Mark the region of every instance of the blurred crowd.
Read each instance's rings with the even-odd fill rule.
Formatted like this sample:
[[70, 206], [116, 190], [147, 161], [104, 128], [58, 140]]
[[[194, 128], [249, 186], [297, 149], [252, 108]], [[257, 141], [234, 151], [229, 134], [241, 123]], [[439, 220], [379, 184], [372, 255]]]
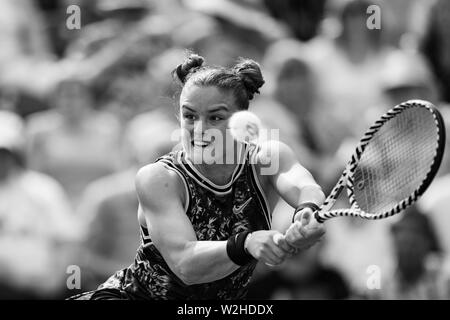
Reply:
[[[326, 193], [332, 188], [352, 150], [367, 127], [383, 113], [400, 102], [416, 98], [431, 101], [441, 110], [450, 129], [450, 30], [450, 2], [445, 0], [185, 0], [2, 0], [0, 4], [0, 299], [62, 299], [79, 292], [94, 289], [115, 271], [129, 265], [133, 260], [139, 241], [134, 177], [139, 168], [171, 150], [175, 143], [170, 137], [177, 126], [176, 104], [177, 89], [169, 73], [185, 58], [187, 48], [205, 57], [208, 64], [231, 65], [241, 56], [260, 62], [266, 83], [250, 107], [268, 128], [280, 128], [280, 139], [292, 146], [302, 164], [311, 171]], [[448, 149], [437, 177], [418, 205], [398, 217], [370, 223], [356, 219], [335, 219], [327, 222], [327, 236], [323, 242], [277, 268], [258, 265], [249, 294], [250, 299], [450, 299], [450, 293], [450, 211], [450, 159]], [[66, 23], [71, 14], [67, 9], [71, 5], [80, 6], [81, 29], [69, 29]], [[81, 288], [67, 286], [68, 266], [80, 266]], [[367, 27], [368, 6], [379, 5], [380, 29]], [[281, 200], [275, 210], [292, 210]]]

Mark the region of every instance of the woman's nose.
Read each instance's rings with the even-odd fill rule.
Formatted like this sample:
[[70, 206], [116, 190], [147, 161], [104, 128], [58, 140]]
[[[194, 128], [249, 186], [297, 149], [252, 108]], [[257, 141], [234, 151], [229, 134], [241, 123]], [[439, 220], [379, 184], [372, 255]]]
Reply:
[[199, 120], [197, 120], [194, 124], [194, 134], [197, 135], [202, 136], [203, 134], [206, 129], [206, 124], [203, 119], [202, 121], [201, 119]]

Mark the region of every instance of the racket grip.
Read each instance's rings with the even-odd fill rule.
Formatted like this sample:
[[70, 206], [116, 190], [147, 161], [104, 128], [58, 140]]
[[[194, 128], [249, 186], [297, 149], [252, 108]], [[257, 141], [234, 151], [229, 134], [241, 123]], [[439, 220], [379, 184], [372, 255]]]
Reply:
[[314, 216], [315, 220], [319, 223], [324, 223], [326, 220], [321, 217], [320, 216], [319, 212], [321, 211], [318, 210], [314, 212]]
[[313, 214], [314, 212], [318, 212], [320, 209], [318, 205], [312, 202], [305, 202], [301, 204], [296, 208], [296, 209], [292, 217], [292, 223], [294, 223], [296, 214], [300, 211], [304, 209], [304, 208], [308, 208], [312, 210]]

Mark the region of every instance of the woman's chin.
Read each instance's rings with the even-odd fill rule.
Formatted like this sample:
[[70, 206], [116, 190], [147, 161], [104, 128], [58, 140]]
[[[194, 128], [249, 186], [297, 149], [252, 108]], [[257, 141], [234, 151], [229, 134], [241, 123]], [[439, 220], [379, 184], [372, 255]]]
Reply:
[[188, 153], [189, 157], [195, 165], [196, 164], [223, 164], [223, 156], [218, 154], [215, 151], [213, 146], [209, 146], [205, 147], [194, 147], [190, 149]]

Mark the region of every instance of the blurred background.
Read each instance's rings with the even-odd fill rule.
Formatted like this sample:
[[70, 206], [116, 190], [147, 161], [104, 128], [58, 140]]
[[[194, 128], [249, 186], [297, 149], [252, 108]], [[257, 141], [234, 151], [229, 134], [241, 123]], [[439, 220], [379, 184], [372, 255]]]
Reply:
[[[139, 241], [134, 176], [139, 168], [172, 149], [171, 133], [177, 128], [176, 107], [176, 88], [169, 73], [185, 58], [187, 48], [205, 57], [208, 64], [231, 65], [241, 56], [260, 62], [266, 83], [250, 107], [268, 127], [281, 129], [279, 138], [293, 147], [301, 163], [312, 172], [327, 194], [331, 189], [360, 136], [380, 114], [402, 101], [417, 98], [432, 101], [442, 112], [450, 129], [450, 0], [214, 0], [69, 0], [2, 0], [0, 4], [0, 299], [62, 299], [80, 292], [94, 289], [116, 271], [132, 263]], [[249, 299], [450, 299], [450, 293], [450, 211], [450, 159], [448, 148], [437, 177], [418, 205], [399, 217], [370, 223], [352, 219], [336, 219], [328, 222], [326, 240], [275, 270], [258, 265], [249, 294]], [[81, 28], [70, 30], [65, 23], [72, 15], [66, 11], [71, 4], [81, 8]], [[81, 271], [81, 290], [72, 289], [67, 283], [69, 265], [79, 266]], [[369, 29], [366, 24], [373, 11], [367, 12], [369, 5], [379, 5], [381, 29]], [[275, 210], [293, 210], [281, 201]]]

